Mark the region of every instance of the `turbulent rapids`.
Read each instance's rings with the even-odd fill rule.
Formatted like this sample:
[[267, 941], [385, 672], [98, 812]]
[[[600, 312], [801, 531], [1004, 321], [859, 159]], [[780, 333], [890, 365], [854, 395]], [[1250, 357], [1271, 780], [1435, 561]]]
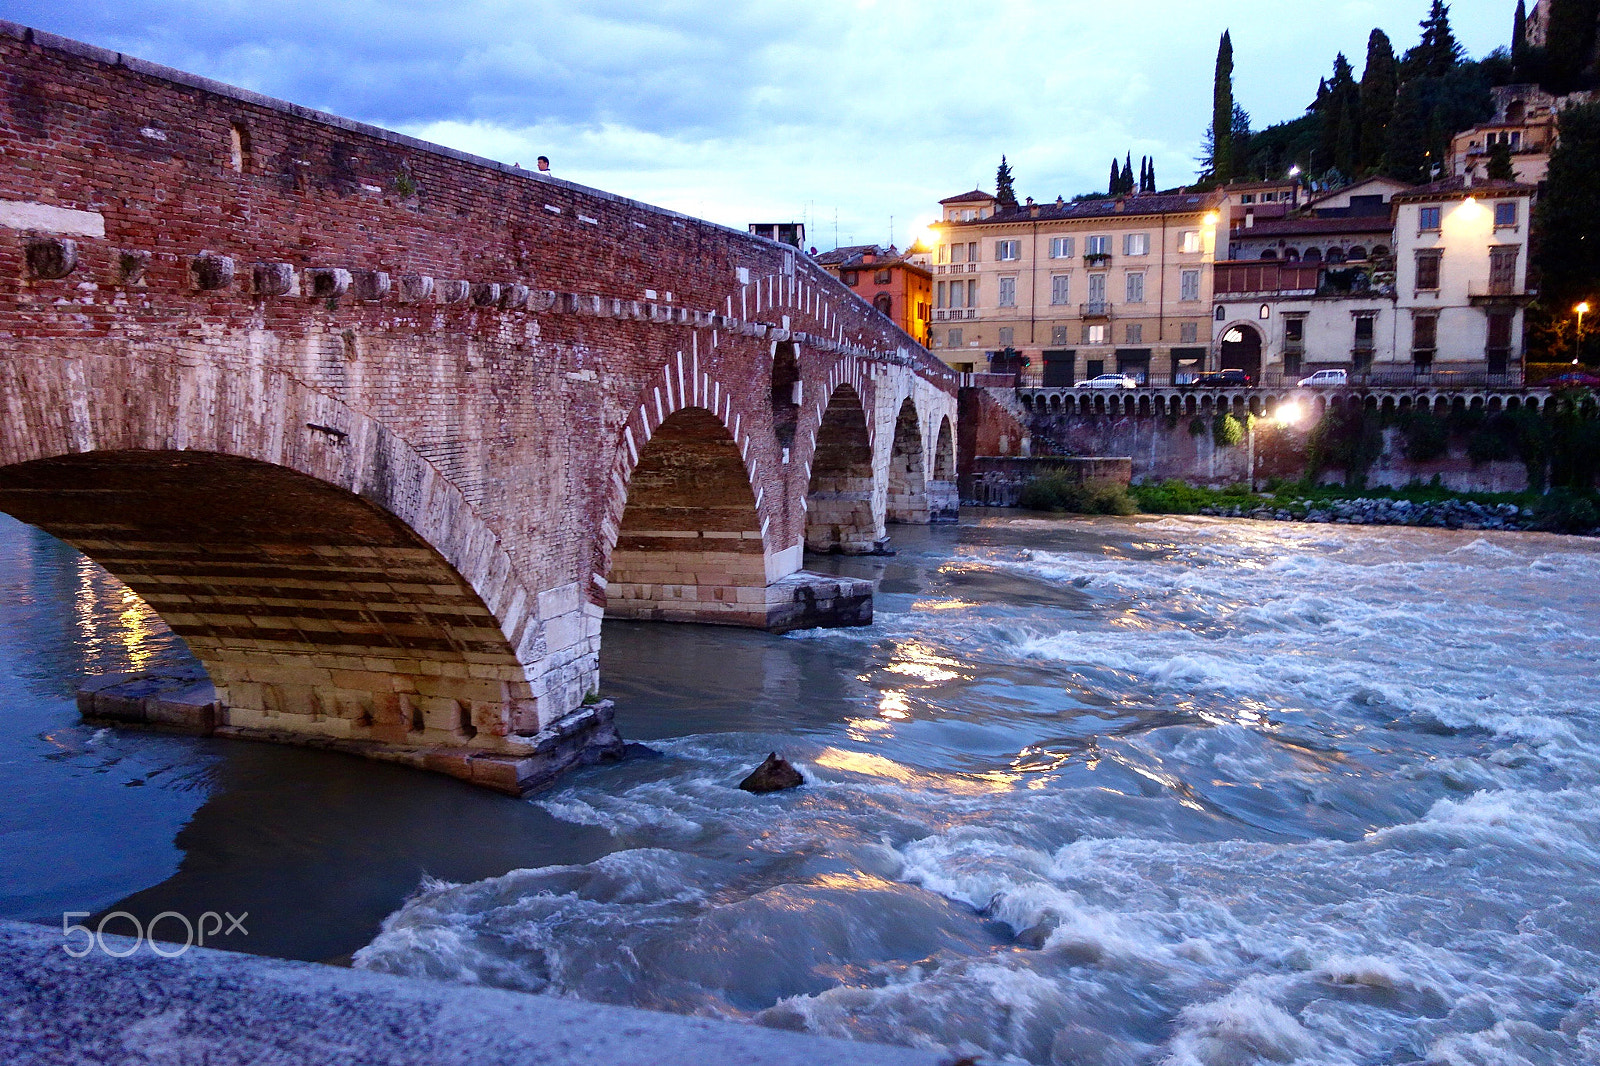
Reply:
[[[879, 581], [875, 627], [784, 636], [695, 627], [609, 624], [602, 667], [623, 733], [659, 754], [586, 771], [532, 801], [546, 851], [504, 860], [498, 876], [443, 877], [470, 824], [421, 845], [407, 826], [374, 818], [372, 831], [414, 848], [428, 877], [397, 887], [379, 931], [352, 915], [356, 966], [956, 1051], [1017, 1063], [1600, 1063], [1600, 543], [1545, 535], [1186, 520], [1044, 520], [1002, 515], [952, 529], [904, 530], [895, 559], [836, 560], [838, 570]], [[740, 778], [775, 749], [805, 772], [804, 788], [760, 797], [738, 790]], [[188, 744], [168, 757], [216, 773], [226, 749], [149, 737], [116, 740], [147, 760], [152, 745]], [[87, 785], [74, 776], [50, 785], [66, 805]], [[8, 759], [25, 759], [32, 736], [7, 739]], [[291, 848], [279, 863], [312, 862]]]

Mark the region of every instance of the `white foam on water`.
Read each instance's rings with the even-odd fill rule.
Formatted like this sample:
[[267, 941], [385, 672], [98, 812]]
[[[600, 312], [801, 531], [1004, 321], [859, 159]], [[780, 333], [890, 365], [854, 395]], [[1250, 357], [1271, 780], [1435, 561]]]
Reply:
[[[728, 1017], [831, 1035], [940, 1048], [1004, 1063], [1217, 1066], [1252, 1063], [1600, 1063], [1600, 601], [1597, 545], [1569, 538], [1168, 519], [1156, 521], [1014, 523], [1041, 541], [1022, 548], [982, 544], [958, 550], [1015, 580], [1083, 592], [1087, 609], [985, 602], [957, 610], [899, 613], [837, 642], [863, 657], [860, 717], [874, 729], [705, 735], [666, 740], [649, 781], [622, 786], [600, 773], [540, 801], [557, 819], [610, 828], [627, 849], [585, 866], [551, 867], [462, 886], [425, 885], [357, 957], [357, 965]], [[957, 666], [946, 681], [918, 681], [908, 718], [876, 718], [881, 694], [913, 684], [884, 663], [908, 643]], [[733, 786], [776, 740], [809, 778], [798, 792], [753, 798]], [[1003, 723], [1042, 769], [965, 757], [960, 740]], [[1076, 549], [1051, 538], [1065, 528], [1081, 539]]]

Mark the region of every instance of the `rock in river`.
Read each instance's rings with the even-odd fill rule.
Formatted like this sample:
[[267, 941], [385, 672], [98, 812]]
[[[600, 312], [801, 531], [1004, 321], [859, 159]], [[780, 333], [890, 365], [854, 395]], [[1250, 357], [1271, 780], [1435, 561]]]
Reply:
[[741, 781], [738, 787], [746, 791], [759, 794], [795, 788], [804, 783], [804, 776], [788, 762], [773, 751], [764, 762]]

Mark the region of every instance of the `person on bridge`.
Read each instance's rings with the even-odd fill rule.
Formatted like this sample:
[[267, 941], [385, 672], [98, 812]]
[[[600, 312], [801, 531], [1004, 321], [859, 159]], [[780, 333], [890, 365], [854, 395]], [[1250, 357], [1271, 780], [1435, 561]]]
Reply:
[[540, 155], [537, 159], [537, 168], [539, 172], [547, 173], [550, 172], [550, 162], [547, 156]]

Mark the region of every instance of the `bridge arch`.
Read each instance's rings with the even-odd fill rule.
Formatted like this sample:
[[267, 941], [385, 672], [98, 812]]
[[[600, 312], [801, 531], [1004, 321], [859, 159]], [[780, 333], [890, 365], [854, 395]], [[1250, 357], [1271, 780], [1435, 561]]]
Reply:
[[856, 554], [872, 551], [878, 538], [872, 504], [874, 485], [872, 443], [861, 395], [852, 383], [839, 383], [830, 394], [818, 427], [810, 464], [806, 499], [805, 546], [811, 551]]
[[891, 523], [923, 524], [929, 521], [929, 508], [924, 444], [917, 409], [911, 398], [907, 397], [902, 401], [895, 420], [889, 462], [885, 520]]
[[[0, 370], [0, 399], [13, 414], [0, 428], [0, 508], [73, 544], [144, 597], [201, 660], [217, 688], [218, 728], [423, 746], [436, 744], [513, 754], [525, 751], [516, 734], [532, 734], [577, 707], [596, 682], [596, 657], [586, 654], [577, 595], [544, 595], [520, 581], [515, 564], [460, 490], [398, 436], [366, 416], [280, 373], [259, 369], [243, 372], [134, 359], [53, 357]], [[572, 632], [570, 646], [552, 647], [546, 630], [559, 614]], [[465, 763], [449, 772], [472, 776]]]

